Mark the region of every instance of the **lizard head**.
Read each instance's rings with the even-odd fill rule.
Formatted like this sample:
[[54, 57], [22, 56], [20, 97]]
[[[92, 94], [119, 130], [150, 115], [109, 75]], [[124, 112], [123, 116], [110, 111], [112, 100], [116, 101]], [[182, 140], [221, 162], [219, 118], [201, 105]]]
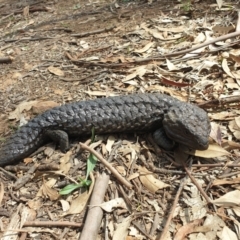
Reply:
[[209, 136], [211, 128], [209, 119], [206, 112], [198, 107], [188, 103], [185, 104], [171, 107], [164, 115], [163, 126], [167, 136], [174, 141], [195, 150], [204, 150], [208, 148], [209, 140]]

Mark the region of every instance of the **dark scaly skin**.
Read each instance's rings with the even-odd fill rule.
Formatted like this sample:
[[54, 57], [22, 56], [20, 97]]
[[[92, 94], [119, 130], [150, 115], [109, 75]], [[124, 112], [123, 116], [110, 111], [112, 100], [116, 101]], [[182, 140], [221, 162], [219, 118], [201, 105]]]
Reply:
[[150, 94], [138, 94], [123, 96], [104, 98], [67, 104], [49, 110], [31, 120], [10, 137], [0, 150], [0, 166], [11, 164], [28, 156], [45, 143], [46, 132], [54, 130], [62, 130], [71, 136], [90, 135], [93, 126], [96, 134], [118, 132], [147, 131], [153, 131], [163, 127], [166, 134], [169, 139], [193, 149], [197, 149], [202, 150], [207, 149], [210, 130], [210, 123], [206, 112], [194, 105], [180, 101], [172, 97], [163, 94], [154, 93]]

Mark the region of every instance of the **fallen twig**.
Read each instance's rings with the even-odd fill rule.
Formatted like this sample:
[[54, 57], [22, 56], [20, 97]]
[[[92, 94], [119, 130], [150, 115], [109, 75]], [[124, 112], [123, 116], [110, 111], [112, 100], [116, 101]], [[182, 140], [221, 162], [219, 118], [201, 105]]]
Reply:
[[174, 211], [178, 202], [179, 198], [184, 186], [186, 178], [183, 178], [180, 184], [176, 195], [169, 214], [163, 230], [161, 236], [159, 240], [164, 240], [166, 239], [166, 235], [174, 213]]
[[3, 41], [7, 43], [13, 42], [17, 42], [32, 41], [37, 41], [44, 40], [53, 39], [57, 39], [60, 37], [25, 37], [27, 38], [17, 39], [8, 39]]
[[105, 165], [111, 172], [122, 184], [126, 186], [126, 187], [131, 189], [132, 188], [132, 184], [130, 183], [120, 175], [116, 169], [108, 162], [100, 155], [102, 154], [100, 154], [90, 147], [85, 144], [81, 143], [79, 143], [81, 148], [82, 148], [90, 152], [97, 157], [100, 162], [101, 160], [101, 163]]
[[143, 234], [147, 237], [147, 239], [153, 240], [155, 239], [146, 232], [144, 227], [140, 225], [137, 221], [132, 221], [133, 225]]
[[207, 203], [211, 203], [211, 201], [207, 195], [203, 190], [202, 188], [195, 179], [190, 172], [187, 166], [184, 164], [184, 168], [188, 175], [191, 180], [198, 189], [203, 196], [207, 202]]
[[108, 186], [109, 179], [109, 175], [105, 174], [107, 173], [103, 173], [97, 177], [92, 194], [91, 198], [88, 212], [81, 235], [80, 234], [79, 240], [93, 240], [97, 239], [97, 235], [100, 227], [103, 215], [103, 211], [101, 207], [99, 205], [103, 203], [105, 194]]
[[115, 26], [112, 26], [102, 29], [97, 30], [89, 32], [82, 33], [76, 34], [71, 34], [71, 36], [76, 37], [87, 37], [87, 36], [101, 33], [105, 32], [110, 31], [115, 28]]
[[28, 171], [27, 173], [16, 181], [13, 187], [14, 190], [18, 190], [19, 189], [26, 184], [29, 180], [33, 178], [33, 174], [36, 170], [38, 168], [38, 164], [34, 164]]
[[232, 95], [234, 96], [230, 96], [218, 99], [212, 99], [214, 100], [207, 101], [203, 103], [198, 104], [198, 106], [203, 107], [201, 108], [206, 107], [213, 107], [213, 106], [226, 104], [233, 103], [238, 103], [239, 105], [240, 99], [240, 95]]
[[[230, 33], [214, 39], [210, 40], [198, 45], [196, 45], [189, 49], [187, 49], [180, 51], [166, 54], [156, 57], [149, 58], [136, 60], [131, 62], [119, 63], [109, 63], [111, 64], [105, 63], [88, 62], [84, 61], [72, 61], [74, 64], [88, 66], [95, 66], [112, 68], [119, 67], [127, 67], [132, 64], [139, 64], [148, 62], [153, 61], [160, 61], [166, 58], [169, 58], [174, 57], [188, 53], [190, 53], [193, 51], [198, 49], [209, 45], [217, 42], [226, 40], [240, 35], [240, 31], [235, 32], [231, 33]], [[192, 54], [197, 54], [195, 53], [194, 53]]]
[[94, 78], [95, 76], [99, 76], [101, 74], [105, 72], [106, 72], [110, 71], [106, 69], [104, 70], [98, 71], [92, 74], [88, 74], [90, 75], [84, 77], [80, 79], [72, 79], [60, 78], [60, 80], [68, 82], [72, 82], [77, 81], [81, 82], [81, 84], [87, 83], [89, 78]]
[[227, 39], [235, 37], [240, 35], [240, 31], [238, 31], [236, 32], [230, 33], [219, 37], [205, 42], [201, 44], [193, 46], [192, 48], [176, 52], [170, 53], [163, 55], [165, 57], [172, 57], [185, 54], [188, 53], [189, 53], [200, 48], [204, 47], [217, 42], [227, 40]]
[[16, 181], [18, 178], [13, 174], [8, 171], [8, 169], [3, 169], [5, 168], [0, 167], [1, 172], [2, 172], [7, 175], [7, 177]]
[[240, 164], [231, 164], [219, 163], [216, 163], [212, 164], [193, 164], [192, 167], [222, 167], [227, 168], [231, 167], [232, 168], [236, 167], [240, 167]]
[[50, 226], [55, 227], [76, 227], [80, 228], [82, 227], [82, 223], [77, 223], [70, 221], [72, 222], [68, 221], [26, 221], [23, 225], [23, 227], [46, 227]]

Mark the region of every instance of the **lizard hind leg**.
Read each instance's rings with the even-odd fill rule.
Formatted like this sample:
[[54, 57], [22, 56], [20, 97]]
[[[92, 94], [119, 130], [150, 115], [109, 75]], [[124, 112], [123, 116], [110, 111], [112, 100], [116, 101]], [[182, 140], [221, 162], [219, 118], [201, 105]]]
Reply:
[[68, 135], [65, 131], [59, 130], [48, 130], [44, 133], [45, 135], [45, 136], [58, 143], [61, 151], [64, 152], [66, 152], [69, 148], [69, 139]]

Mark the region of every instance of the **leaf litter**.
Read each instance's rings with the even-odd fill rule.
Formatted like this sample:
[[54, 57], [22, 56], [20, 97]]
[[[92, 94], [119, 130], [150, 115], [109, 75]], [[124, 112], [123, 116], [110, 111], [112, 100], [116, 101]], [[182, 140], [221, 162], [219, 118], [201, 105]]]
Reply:
[[[91, 145], [97, 152], [102, 154], [122, 177], [132, 185], [131, 190], [120, 184], [116, 176], [112, 173], [102, 208], [106, 215], [102, 221], [108, 217], [109, 227], [103, 226], [97, 233], [99, 239], [103, 239], [106, 233], [110, 239], [153, 239], [162, 234], [161, 239], [237, 239], [240, 230], [239, 215], [239, 148], [239, 101], [224, 102], [228, 98], [239, 96], [240, 73], [239, 64], [238, 36], [223, 38], [240, 28], [235, 2], [231, 0], [227, 5], [220, 0], [207, 6], [208, 1], [180, 1], [153, 1], [143, 4], [131, 1], [127, 3], [120, 2], [110, 5], [103, 1], [98, 5], [79, 0], [80, 5], [75, 5], [74, 1], [60, 1], [52, 3], [38, 3], [36, 6], [26, 3], [18, 13], [17, 1], [12, 1], [11, 9], [7, 3], [2, 9], [1, 37], [4, 41], [1, 50], [1, 57], [11, 57], [11, 64], [1, 64], [2, 72], [0, 79], [0, 103], [1, 113], [0, 140], [4, 139], [12, 133], [16, 127], [48, 109], [63, 103], [108, 96], [114, 96], [136, 92], [162, 92], [184, 101], [189, 101], [203, 106], [209, 114], [212, 126], [210, 146], [206, 151], [192, 151], [186, 148], [183, 155], [177, 151], [173, 154], [158, 149], [152, 144], [147, 134], [121, 134], [102, 136], [100, 141]], [[8, 189], [14, 178], [5, 177], [1, 185], [2, 207], [8, 214], [2, 215], [4, 240], [11, 229], [25, 229], [23, 222], [27, 222], [25, 214], [33, 216], [28, 233], [30, 237], [51, 239], [58, 238], [77, 239], [81, 232], [81, 228], [63, 228], [68, 221], [84, 224], [84, 215], [87, 214], [94, 181], [89, 189], [76, 190], [66, 196], [59, 195], [60, 190], [86, 176], [89, 153], [80, 149], [77, 140], [71, 140], [71, 150], [64, 154], [54, 147], [46, 146], [30, 156], [22, 163], [5, 169], [19, 179], [25, 176], [31, 165], [36, 162], [41, 164], [36, 172], [29, 174], [29, 181], [18, 190], [13, 191]], [[176, 198], [176, 193], [186, 173], [180, 159], [191, 169], [190, 173], [196, 181], [188, 181], [183, 188], [180, 198]], [[96, 179], [105, 168], [99, 160], [93, 174]], [[41, 231], [36, 224], [41, 220], [43, 225]], [[219, 41], [201, 45], [220, 37]], [[199, 189], [203, 189], [208, 198], [204, 197]], [[5, 17], [4, 12], [10, 14], [11, 18]], [[169, 223], [166, 218], [172, 215]], [[92, 18], [91, 11], [96, 11]], [[53, 163], [59, 167], [55, 170]]]

